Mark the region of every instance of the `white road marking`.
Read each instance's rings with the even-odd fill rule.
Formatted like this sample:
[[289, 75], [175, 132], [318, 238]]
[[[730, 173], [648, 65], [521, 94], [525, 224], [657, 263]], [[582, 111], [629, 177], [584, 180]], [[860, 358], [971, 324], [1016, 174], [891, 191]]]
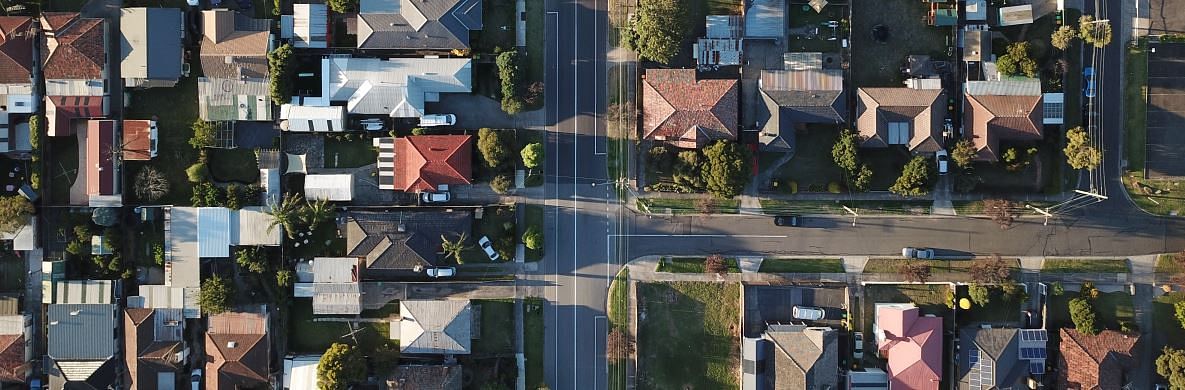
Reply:
[[642, 237], [661, 238], [665, 237], [676, 238], [713, 238], [717, 237], [740, 238], [788, 238], [791, 236], [785, 235], [741, 235], [719, 234], [611, 234], [610, 237]]

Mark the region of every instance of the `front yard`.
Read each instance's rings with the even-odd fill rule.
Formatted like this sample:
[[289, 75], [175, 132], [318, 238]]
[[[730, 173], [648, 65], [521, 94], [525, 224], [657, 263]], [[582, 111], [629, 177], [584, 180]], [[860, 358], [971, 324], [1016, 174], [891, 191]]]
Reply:
[[544, 376], [544, 348], [545, 342], [544, 301], [539, 298], [526, 298], [523, 303], [524, 317], [524, 353], [526, 364], [525, 370], [527, 389], [538, 389], [547, 388]]
[[1046, 258], [1042, 266], [1042, 272], [1053, 273], [1129, 273], [1129, 268], [1128, 263], [1126, 259], [1060, 259]]
[[738, 388], [739, 350], [739, 285], [733, 283], [672, 282], [668, 283], [644, 283], [637, 286], [639, 317], [644, 319], [638, 326], [638, 383], [646, 388], [667, 389], [717, 389]]
[[1157, 215], [1180, 215], [1185, 213], [1185, 180], [1161, 179], [1146, 179], [1142, 171], [1129, 171], [1123, 181], [1127, 191], [1131, 198], [1141, 209]]
[[[544, 221], [544, 210], [542, 206], [531, 204], [526, 204], [524, 211], [525, 226], [524, 231], [533, 227], [539, 229], [543, 234], [546, 242], [546, 233]], [[542, 259], [544, 255], [546, 246], [535, 250], [526, 247], [525, 261], [537, 261]]]
[[[1100, 293], [1097, 299], [1093, 299], [1093, 306], [1098, 316], [1098, 325], [1103, 329], [1121, 330], [1121, 323], [1134, 324], [1134, 313], [1131, 296], [1126, 292], [1113, 292], [1109, 293]], [[1047, 328], [1051, 329], [1063, 327], [1074, 328], [1069, 312], [1069, 301], [1079, 295], [1077, 292], [1071, 291], [1067, 290], [1063, 295], [1050, 295], [1048, 299], [1046, 318], [1047, 322]]]
[[[982, 324], [1017, 326], [1022, 325], [1023, 315], [1021, 309], [1024, 302], [1019, 296], [1006, 294], [999, 286], [989, 286], [989, 300], [987, 304], [982, 306], [973, 304], [971, 310], [960, 310], [957, 319], [960, 326], [976, 326]], [[968, 297], [968, 286], [963, 285], [957, 288], [956, 300]], [[1024, 288], [1018, 284], [1017, 289]]]
[[[705, 273], [705, 264], [706, 258], [702, 257], [662, 257], [659, 262], [655, 272], [686, 273]], [[737, 263], [737, 259], [733, 258], [725, 258], [724, 262], [727, 268], [727, 273], [740, 273]]]
[[[797, 146], [794, 157], [776, 171], [772, 178], [777, 182], [775, 189], [780, 192], [790, 193], [799, 192], [826, 192], [831, 183], [844, 183], [843, 170], [834, 163], [831, 151], [838, 135], [838, 129], [832, 125], [820, 125], [818, 126], [808, 126], [806, 129], [795, 131]], [[759, 163], [761, 169], [765, 169], [765, 163], [769, 163], [781, 157], [780, 153], [763, 152], [760, 156]]]
[[491, 241], [494, 248], [500, 257], [499, 262], [510, 262], [514, 261], [517, 240], [516, 233], [516, 216], [514, 206], [493, 206], [485, 207], [480, 220], [474, 219], [472, 229], [472, 236], [467, 239], [468, 248], [461, 255], [465, 264], [488, 263], [492, 262], [484, 251], [479, 247], [478, 242], [482, 237], [488, 237]]
[[[951, 286], [943, 284], [919, 284], [901, 285], [871, 284], [864, 287], [864, 293], [861, 328], [869, 341], [873, 338], [872, 326], [875, 320], [875, 303], [913, 303], [918, 306], [922, 314], [932, 314], [943, 318], [945, 325], [949, 328], [953, 323], [951, 316], [951, 310], [946, 303]], [[866, 353], [866, 357], [870, 357], [871, 354]]]
[[1157, 297], [1153, 303], [1153, 319], [1156, 336], [1170, 336], [1168, 337], [1159, 337], [1168, 345], [1175, 348], [1181, 348], [1185, 347], [1185, 338], [1172, 336], [1183, 334], [1184, 330], [1182, 329], [1181, 324], [1175, 317], [1175, 310], [1173, 305], [1178, 302], [1185, 301], [1185, 292], [1174, 292]]
[[[872, 1], [852, 2], [851, 61], [852, 86], [857, 87], [900, 87], [904, 78], [901, 71], [908, 55], [930, 55], [934, 60], [951, 58], [949, 50], [954, 47], [950, 28], [929, 27], [925, 21], [928, 12], [927, 3], [909, 0]], [[873, 29], [877, 26], [887, 27], [887, 37], [882, 43], [873, 38]]]

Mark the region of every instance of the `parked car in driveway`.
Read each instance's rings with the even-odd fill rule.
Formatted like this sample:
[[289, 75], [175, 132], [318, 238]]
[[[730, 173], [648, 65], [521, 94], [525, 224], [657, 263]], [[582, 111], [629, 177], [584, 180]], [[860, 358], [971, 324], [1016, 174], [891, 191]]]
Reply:
[[803, 320], [815, 321], [823, 319], [825, 316], [825, 311], [821, 308], [816, 307], [795, 305], [792, 309], [792, 314], [793, 318]]
[[500, 256], [492, 246], [492, 243], [488, 236], [483, 236], [478, 242], [481, 248], [489, 258], [492, 262], [496, 262], [500, 260]]
[[202, 386], [202, 377], [203, 373], [202, 369], [194, 369], [191, 373], [191, 390], [199, 390]]
[[853, 340], [854, 346], [853, 357], [855, 360], [859, 360], [863, 358], [864, 344], [864, 338], [862, 332], [854, 332], [853, 335]]
[[902, 250], [902, 256], [906, 258], [917, 259], [935, 259], [935, 251], [930, 248], [924, 248], [904, 247]]
[[453, 267], [434, 267], [432, 268], [428, 268], [426, 272], [429, 277], [436, 278], [447, 278], [455, 276], [457, 270]]
[[774, 224], [777, 226], [801, 227], [801, 216], [792, 214], [790, 215], [783, 215], [774, 217]]
[[945, 150], [940, 150], [936, 152], [935, 156], [938, 168], [938, 173], [941, 175], [946, 175], [949, 171], [949, 153]]
[[421, 195], [421, 199], [423, 203], [445, 203], [451, 200], [451, 194], [448, 192], [422, 192]]

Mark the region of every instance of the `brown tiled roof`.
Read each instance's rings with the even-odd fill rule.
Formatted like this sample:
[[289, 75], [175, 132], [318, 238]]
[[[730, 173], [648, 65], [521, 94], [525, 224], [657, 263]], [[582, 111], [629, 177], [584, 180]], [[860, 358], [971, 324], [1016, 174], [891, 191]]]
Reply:
[[235, 312], [210, 315], [205, 348], [207, 356], [207, 371], [206, 386], [207, 390], [229, 390], [268, 383], [269, 376], [270, 347], [267, 332], [267, 316], [263, 314]]
[[1042, 95], [1031, 96], [973, 95], [965, 94], [964, 125], [970, 128], [967, 137], [971, 139], [978, 153], [976, 159], [986, 161], [997, 161], [1000, 155], [999, 140], [1039, 140], [1043, 138], [1042, 123]]
[[1125, 372], [1135, 367], [1138, 361], [1135, 356], [1135, 347], [1139, 339], [1139, 335], [1130, 335], [1110, 330], [1105, 330], [1094, 336], [1081, 333], [1073, 329], [1063, 328], [1060, 332], [1059, 389], [1097, 390], [1120, 390], [1124, 383]]
[[678, 147], [695, 148], [717, 139], [735, 139], [738, 131], [738, 80], [698, 79], [694, 69], [648, 69], [643, 79], [643, 137], [650, 140], [664, 140]]
[[102, 79], [106, 55], [103, 26], [103, 19], [83, 18], [77, 13], [68, 13], [48, 12], [43, 14], [43, 24], [46, 30], [47, 41], [54, 40], [57, 44], [52, 51], [47, 44], [42, 51], [44, 59], [44, 78], [49, 79]]
[[909, 150], [916, 152], [935, 152], [942, 149], [941, 139], [945, 114], [945, 95], [941, 89], [885, 88], [859, 88], [857, 94], [856, 125], [864, 147], [887, 147], [889, 141], [888, 126], [889, 122], [908, 122], [912, 133], [908, 143]]
[[123, 123], [122, 155], [125, 160], [151, 160], [151, 144], [150, 131], [151, 121], [145, 120], [124, 120]]
[[32, 53], [33, 35], [31, 29], [32, 19], [27, 17], [5, 16], [0, 16], [0, 84], [7, 84], [30, 83], [30, 78], [32, 62]]
[[16, 335], [0, 335], [0, 382], [10, 382], [23, 383], [25, 380], [25, 372], [27, 365], [24, 353], [24, 334]]
[[[201, 61], [203, 74], [207, 77], [237, 79], [241, 77], [258, 78], [266, 78], [268, 69], [267, 50], [270, 35], [268, 31], [234, 31], [216, 43], [207, 37], [202, 39], [201, 46]], [[231, 57], [231, 62], [227, 64], [227, 57]]]
[[472, 135], [426, 135], [402, 137], [395, 139], [395, 189], [403, 191], [433, 191], [441, 184], [471, 184], [472, 172], [471, 162], [472, 150]]
[[125, 381], [130, 390], [154, 390], [158, 388], [158, 373], [167, 372], [178, 372], [182, 367], [173, 356], [184, 348], [182, 341], [162, 342], [155, 341], [154, 316], [156, 310], [143, 308], [128, 308], [125, 312], [124, 323], [125, 329], [125, 361], [127, 368], [125, 375]]

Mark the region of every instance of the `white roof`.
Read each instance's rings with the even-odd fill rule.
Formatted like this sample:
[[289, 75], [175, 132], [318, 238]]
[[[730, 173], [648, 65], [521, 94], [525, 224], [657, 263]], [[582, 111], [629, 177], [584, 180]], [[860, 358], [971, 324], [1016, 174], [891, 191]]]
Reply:
[[14, 233], [4, 233], [0, 234], [0, 240], [11, 240], [13, 245], [13, 250], [22, 251], [27, 251], [37, 249], [37, 243], [35, 239], [35, 233], [37, 229], [36, 222], [36, 218], [30, 217], [28, 222]]
[[340, 106], [308, 106], [285, 104], [281, 106], [282, 130], [300, 132], [341, 132], [345, 130], [344, 126], [345, 108]]
[[167, 223], [165, 248], [167, 262], [165, 266], [166, 277], [165, 281], [167, 285], [175, 287], [200, 287], [200, 261], [198, 247], [198, 209], [191, 207], [174, 207], [169, 210]]
[[313, 283], [294, 283], [294, 292], [293, 296], [299, 298], [310, 298], [314, 296], [314, 292]]
[[1026, 4], [1017, 6], [1003, 7], [999, 8], [999, 26], [1006, 26], [1026, 24], [1030, 24], [1034, 22], [1033, 8], [1031, 4]]
[[361, 313], [361, 296], [360, 285], [357, 283], [313, 283], [312, 307], [314, 315], [355, 315]]
[[281, 200], [280, 187], [280, 169], [260, 169], [261, 186], [265, 193], [265, 205], [270, 205], [277, 204]]
[[0, 335], [20, 335], [24, 333], [25, 315], [0, 315]]
[[327, 47], [327, 30], [328, 12], [326, 4], [293, 4], [294, 14], [292, 18], [293, 28], [293, 47], [300, 48], [323, 48]]
[[967, 0], [965, 8], [966, 19], [973, 21], [982, 21], [987, 19], [987, 0]]
[[279, 246], [281, 243], [281, 228], [278, 226], [269, 231], [268, 227], [271, 221], [271, 216], [266, 213], [264, 207], [260, 206], [250, 206], [237, 211], [238, 237], [232, 240], [232, 245], [269, 246]]
[[305, 181], [304, 190], [306, 199], [322, 199], [332, 201], [348, 201], [352, 200], [353, 192], [353, 174], [312, 174], [306, 176]]
[[965, 88], [967, 94], [975, 96], [987, 95], [1002, 96], [1041, 96], [1041, 83], [1039, 79], [1033, 78], [1010, 78], [1006, 80], [978, 81], [966, 81]]
[[785, 12], [786, 2], [778, 0], [753, 0], [745, 13], [745, 37], [750, 38], [779, 39], [783, 37], [785, 29]]
[[358, 275], [359, 267], [359, 262], [358, 258], [348, 257], [318, 257], [313, 259], [312, 263], [314, 283], [355, 283], [359, 281]]
[[318, 390], [319, 388], [316, 376], [317, 369], [321, 355], [313, 356], [298, 356], [285, 359], [284, 365], [283, 388], [289, 390]]
[[112, 303], [114, 291], [113, 289], [114, 283], [110, 280], [63, 280], [54, 282], [54, 287], [52, 304], [108, 304]]
[[212, 257], [221, 258], [230, 256], [229, 248], [233, 243], [231, 238], [236, 236], [237, 224], [232, 224], [232, 214], [230, 209], [223, 207], [200, 207], [198, 211], [198, 257]]
[[347, 101], [347, 109], [352, 114], [388, 115], [392, 117], [417, 118], [425, 114], [424, 102], [434, 100], [439, 93], [470, 93], [472, 88], [471, 60], [463, 58], [393, 58], [386, 60], [371, 58], [340, 58], [328, 57], [322, 60], [322, 91], [328, 93], [331, 101]]

